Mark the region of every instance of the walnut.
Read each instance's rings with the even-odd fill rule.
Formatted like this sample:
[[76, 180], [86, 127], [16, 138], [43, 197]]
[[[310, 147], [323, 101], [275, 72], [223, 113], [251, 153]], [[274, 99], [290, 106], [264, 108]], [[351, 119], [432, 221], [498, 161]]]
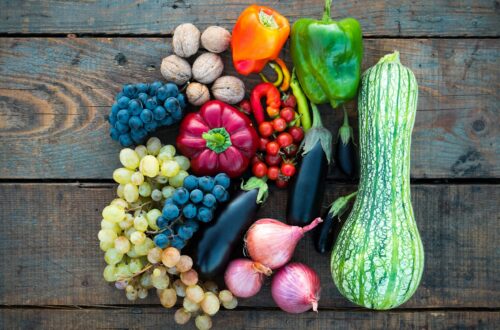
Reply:
[[186, 95], [190, 104], [197, 106], [201, 106], [206, 102], [210, 100], [210, 94], [208, 89], [206, 85], [196, 82], [194, 82], [189, 84], [186, 90]]
[[193, 55], [198, 52], [200, 41], [200, 32], [193, 24], [189, 23], [185, 23], [176, 27], [174, 31], [173, 38], [173, 49], [174, 53], [181, 57], [185, 58], [189, 57]]
[[211, 53], [204, 53], [197, 58], [194, 62], [192, 68], [192, 74], [194, 79], [201, 83], [208, 84], [212, 83], [216, 79], [221, 76], [224, 66], [221, 58], [219, 55]]
[[211, 90], [214, 97], [218, 100], [225, 102], [229, 104], [235, 104], [239, 102], [244, 98], [245, 94], [245, 87], [243, 81], [236, 77], [232, 76], [222, 76], [214, 82]]
[[168, 81], [173, 82], [178, 85], [182, 85], [186, 83], [191, 77], [191, 67], [187, 61], [176, 55], [170, 55], [162, 60], [160, 71], [164, 78]]
[[211, 26], [204, 30], [201, 36], [201, 43], [204, 48], [209, 51], [215, 53], [220, 53], [226, 50], [229, 46], [231, 39], [231, 35], [229, 31], [224, 28], [217, 26]]

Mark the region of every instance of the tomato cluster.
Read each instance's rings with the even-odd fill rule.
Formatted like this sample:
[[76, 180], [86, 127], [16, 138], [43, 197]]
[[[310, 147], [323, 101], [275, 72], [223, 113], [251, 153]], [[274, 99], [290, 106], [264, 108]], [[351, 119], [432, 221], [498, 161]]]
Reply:
[[296, 125], [298, 117], [297, 113], [295, 112], [296, 100], [293, 95], [289, 95], [286, 99], [282, 101], [281, 108], [278, 116], [268, 121], [264, 121], [258, 125], [258, 132], [260, 136], [260, 142], [258, 151], [256, 155], [253, 159], [252, 172], [257, 177], [262, 177], [267, 176], [268, 179], [275, 181], [277, 186], [281, 188], [286, 187], [291, 177], [295, 174], [296, 170], [295, 163], [299, 146], [304, 137], [304, 132], [302, 128]]

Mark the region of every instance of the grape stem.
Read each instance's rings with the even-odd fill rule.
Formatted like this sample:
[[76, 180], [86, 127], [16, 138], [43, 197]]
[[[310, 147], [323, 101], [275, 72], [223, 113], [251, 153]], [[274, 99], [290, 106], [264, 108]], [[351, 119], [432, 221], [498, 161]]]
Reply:
[[130, 277], [126, 278], [128, 277], [122, 278], [118, 278], [117, 281], [122, 281], [127, 280], [129, 281], [135, 277], [139, 275], [140, 275], [148, 270], [155, 265], [151, 264], [148, 264], [142, 269], [138, 272], [134, 274]]
[[142, 209], [144, 206], [152, 203], [152, 201], [147, 201], [149, 202], [146, 202], [134, 208], [127, 209], [127, 211], [134, 211], [138, 209]]

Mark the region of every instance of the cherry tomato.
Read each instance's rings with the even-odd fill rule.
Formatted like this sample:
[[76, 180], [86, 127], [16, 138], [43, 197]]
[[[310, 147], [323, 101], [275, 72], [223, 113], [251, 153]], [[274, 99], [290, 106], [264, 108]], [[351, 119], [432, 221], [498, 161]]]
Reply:
[[298, 150], [298, 146], [296, 144], [292, 144], [284, 148], [285, 155], [289, 157], [292, 157], [296, 155]]
[[295, 111], [290, 107], [286, 107], [280, 110], [280, 117], [282, 118], [288, 123], [294, 120], [295, 116]]
[[288, 94], [288, 96], [282, 101], [282, 105], [286, 107], [288, 107], [295, 108], [297, 103], [295, 96], [292, 94]]
[[269, 144], [269, 139], [261, 137], [260, 140], [259, 149], [260, 151], [264, 151], [266, 150], [266, 146], [268, 142]]
[[281, 171], [283, 174], [284, 175], [290, 177], [294, 175], [296, 171], [295, 165], [291, 163], [283, 163], [281, 166]]
[[279, 117], [273, 120], [272, 125], [275, 131], [280, 132], [284, 131], [285, 130], [287, 126], [287, 122], [283, 118]]
[[254, 163], [252, 167], [252, 171], [255, 176], [259, 178], [266, 176], [267, 172], [267, 166], [264, 162], [260, 161], [255, 163]]
[[238, 105], [238, 108], [239, 110], [247, 115], [250, 115], [252, 111], [251, 104], [249, 100], [245, 99], [246, 100], [242, 100]]
[[268, 179], [273, 180], [277, 180], [279, 176], [279, 168], [276, 166], [272, 166], [268, 168], [267, 175]]
[[273, 155], [273, 156], [278, 154], [279, 152], [280, 147], [278, 143], [279, 142], [273, 141], [268, 143], [267, 143], [266, 147], [266, 151], [269, 155]]
[[293, 141], [296, 143], [300, 142], [303, 140], [304, 136], [304, 132], [302, 128], [300, 127], [290, 127], [288, 131], [289, 135], [290, 133], [293, 138]]
[[278, 154], [274, 155], [266, 154], [265, 158], [265, 162], [270, 166], [277, 166], [281, 164], [282, 160], [281, 156]]
[[292, 144], [293, 143], [293, 139], [292, 135], [286, 132], [284, 132], [279, 134], [276, 140], [281, 147], [286, 147]]
[[278, 179], [276, 181], [276, 186], [279, 188], [286, 188], [288, 184], [288, 179], [282, 177], [284, 176], [280, 175]]
[[268, 137], [272, 135], [274, 131], [273, 124], [270, 122], [262, 122], [259, 126], [258, 128], [259, 132], [262, 137]]

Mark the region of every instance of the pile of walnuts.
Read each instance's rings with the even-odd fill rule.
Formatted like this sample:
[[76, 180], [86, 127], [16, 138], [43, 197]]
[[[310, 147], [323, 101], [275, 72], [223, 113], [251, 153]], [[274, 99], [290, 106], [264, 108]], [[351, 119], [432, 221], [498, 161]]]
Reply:
[[[190, 23], [184, 23], [175, 28], [173, 38], [173, 54], [164, 58], [161, 65], [161, 72], [164, 78], [168, 81], [172, 81], [178, 85], [182, 85], [189, 82], [185, 92], [190, 104], [200, 106], [210, 99], [210, 92], [207, 85], [212, 84], [211, 91], [214, 98], [229, 104], [236, 104], [244, 98], [245, 92], [244, 82], [235, 76], [221, 76], [224, 68], [223, 62], [221, 58], [218, 54], [223, 52], [228, 49], [231, 40], [231, 36], [230, 32], [223, 28], [218, 26], [211, 26], [207, 28], [201, 34], [196, 26]], [[200, 43], [203, 48], [208, 51], [200, 55], [196, 58], [191, 66], [187, 59], [197, 53], [200, 47]]]

